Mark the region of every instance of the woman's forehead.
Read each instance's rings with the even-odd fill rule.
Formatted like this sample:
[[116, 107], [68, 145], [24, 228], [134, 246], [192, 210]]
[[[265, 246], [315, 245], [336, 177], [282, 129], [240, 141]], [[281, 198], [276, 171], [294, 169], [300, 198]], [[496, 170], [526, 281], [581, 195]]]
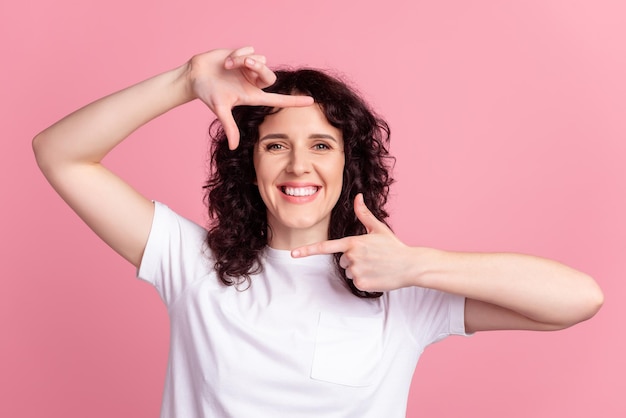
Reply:
[[330, 124], [319, 105], [313, 104], [312, 106], [284, 108], [275, 113], [267, 115], [264, 120], [259, 126], [259, 139], [270, 134], [277, 134], [290, 136], [315, 133], [320, 134], [328, 134], [333, 136], [338, 139], [342, 137], [341, 131], [337, 128]]

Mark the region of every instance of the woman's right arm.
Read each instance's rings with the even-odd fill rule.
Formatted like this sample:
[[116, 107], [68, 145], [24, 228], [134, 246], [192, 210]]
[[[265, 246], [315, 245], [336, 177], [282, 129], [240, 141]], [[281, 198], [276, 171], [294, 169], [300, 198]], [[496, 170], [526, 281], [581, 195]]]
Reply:
[[248, 47], [235, 50], [216, 50], [195, 56], [185, 65], [161, 74], [96, 101], [67, 116], [36, 136], [33, 141], [33, 148], [40, 168], [52, 186], [67, 203], [100, 238], [135, 266], [139, 266], [150, 230], [154, 211], [153, 203], [101, 164], [105, 155], [135, 130], [152, 119], [186, 102], [199, 98], [216, 114], [224, 126], [231, 148], [238, 145], [238, 131], [231, 114], [232, 107], [238, 105], [263, 105], [281, 107], [310, 105], [313, 101], [309, 97], [268, 94], [260, 90], [275, 81], [275, 75], [265, 65], [265, 59]]

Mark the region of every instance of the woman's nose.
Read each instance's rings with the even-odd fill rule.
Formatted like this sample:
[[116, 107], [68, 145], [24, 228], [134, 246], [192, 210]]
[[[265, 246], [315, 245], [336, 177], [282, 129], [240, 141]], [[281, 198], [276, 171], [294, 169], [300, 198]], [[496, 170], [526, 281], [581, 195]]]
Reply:
[[310, 171], [310, 161], [305, 150], [294, 148], [290, 153], [287, 171], [294, 174], [299, 176], [306, 173]]

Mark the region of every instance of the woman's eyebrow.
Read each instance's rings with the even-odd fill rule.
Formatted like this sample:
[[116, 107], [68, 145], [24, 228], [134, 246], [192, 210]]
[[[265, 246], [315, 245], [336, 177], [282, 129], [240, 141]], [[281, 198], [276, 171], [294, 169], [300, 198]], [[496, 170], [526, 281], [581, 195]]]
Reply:
[[288, 139], [288, 137], [286, 134], [276, 133], [270, 133], [260, 138], [259, 141], [261, 141], [269, 139]]
[[331, 135], [327, 134], [315, 133], [317, 134], [312, 134], [308, 137], [311, 139], [328, 139], [338, 143], [337, 139]]

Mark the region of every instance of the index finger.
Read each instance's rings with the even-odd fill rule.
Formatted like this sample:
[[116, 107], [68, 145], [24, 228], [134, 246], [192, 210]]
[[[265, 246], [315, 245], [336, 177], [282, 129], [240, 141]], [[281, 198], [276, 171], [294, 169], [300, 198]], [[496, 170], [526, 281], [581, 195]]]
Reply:
[[256, 104], [261, 106], [278, 107], [282, 108], [287, 107], [298, 107], [309, 106], [314, 103], [314, 99], [310, 96], [298, 95], [292, 95], [273, 93], [267, 93], [263, 92], [263, 93], [258, 99]]
[[327, 254], [342, 253], [347, 251], [349, 247], [351, 237], [345, 237], [340, 239], [324, 241], [300, 247], [293, 250], [291, 252], [292, 257], [297, 258], [305, 257], [313, 255]]

